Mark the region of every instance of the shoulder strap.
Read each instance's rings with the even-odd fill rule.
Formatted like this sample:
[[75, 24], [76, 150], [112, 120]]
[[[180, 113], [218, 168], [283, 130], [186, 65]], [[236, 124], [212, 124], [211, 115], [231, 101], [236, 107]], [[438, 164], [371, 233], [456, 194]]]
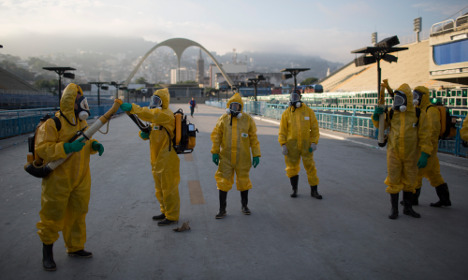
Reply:
[[59, 118], [55, 116], [51, 118], [54, 120], [56, 127], [57, 131], [60, 131], [61, 129], [61, 123]]
[[393, 107], [391, 110], [390, 108], [389, 115], [389, 119], [392, 120], [394, 112]]
[[169, 140], [169, 149], [167, 150], [171, 151], [172, 141], [169, 131], [164, 127], [162, 125], [161, 127], [165, 128], [164, 129], [167, 133]]
[[429, 108], [433, 107], [433, 105], [429, 105], [426, 109], [426, 113], [427, 113]]
[[418, 126], [419, 122], [419, 120], [421, 112], [420, 108], [417, 107], [416, 109], [416, 113], [417, 121], [416, 126]]

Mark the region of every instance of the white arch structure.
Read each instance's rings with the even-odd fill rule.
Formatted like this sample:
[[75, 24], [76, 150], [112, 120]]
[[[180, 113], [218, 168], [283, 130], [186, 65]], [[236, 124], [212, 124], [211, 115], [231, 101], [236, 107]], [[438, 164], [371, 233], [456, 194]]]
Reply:
[[194, 46], [198, 47], [206, 53], [213, 61], [227, 82], [232, 88], [233, 82], [228, 76], [223, 69], [221, 65], [215, 58], [208, 50], [198, 43], [188, 39], [182, 38], [172, 38], [174, 39], [169, 39], [156, 45], [152, 48], [145, 54], [131, 73], [128, 77], [124, 83], [125, 86], [129, 84], [131, 80], [139, 69], [148, 56], [155, 50], [159, 47], [164, 46], [170, 47], [177, 55], [178, 63], [178, 69], [180, 69], [180, 65], [181, 57], [184, 51], [189, 47]]

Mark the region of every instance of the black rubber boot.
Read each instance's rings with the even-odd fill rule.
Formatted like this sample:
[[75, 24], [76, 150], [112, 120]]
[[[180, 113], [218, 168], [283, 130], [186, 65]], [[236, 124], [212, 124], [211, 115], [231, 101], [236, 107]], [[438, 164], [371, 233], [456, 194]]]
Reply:
[[[421, 188], [417, 189], [416, 188], [416, 192], [417, 193], [413, 194], [412, 205], [414, 206], [418, 206], [419, 204], [419, 198], [421, 190]], [[404, 201], [403, 200], [399, 202], [401, 203], [399, 204], [404, 205]]]
[[436, 187], [436, 192], [439, 198], [439, 201], [435, 203], [431, 203], [430, 206], [434, 207], [451, 206], [450, 196], [449, 194], [448, 185], [445, 183], [442, 184]]
[[251, 213], [248, 207], [247, 208], [248, 200], [248, 190], [244, 191], [241, 191], [241, 199], [242, 209], [242, 213], [246, 215], [250, 215]]
[[315, 186], [311, 186], [311, 196], [317, 199], [322, 199], [322, 196], [318, 193], [317, 188], [319, 187]]
[[297, 197], [298, 184], [299, 176], [300, 175], [295, 175], [297, 176], [294, 176], [290, 178], [290, 182], [292, 187], [293, 192], [290, 196], [294, 198]]
[[419, 197], [421, 192], [421, 188], [417, 189], [416, 188], [416, 192], [417, 193], [413, 194], [412, 205], [415, 206], [415, 205], [418, 206], [419, 204]]
[[214, 217], [217, 219], [223, 219], [226, 214], [226, 207], [227, 203], [226, 202], [227, 196], [227, 192], [226, 192], [219, 190], [219, 198], [220, 206], [219, 213]]
[[411, 192], [403, 192], [404, 209], [403, 212], [406, 216], [407, 215], [411, 216], [415, 218], [420, 218], [421, 216], [420, 214], [414, 211], [412, 207], [413, 199], [413, 193]]
[[169, 225], [176, 224], [179, 222], [177, 221], [170, 220], [166, 218], [165, 218], [157, 223], [159, 227], [160, 226], [165, 226]]
[[69, 252], [68, 255], [68, 256], [73, 257], [86, 258], [90, 258], [94, 255], [90, 252], [86, 251], [83, 249], [78, 251], [73, 252]]
[[159, 214], [161, 215], [153, 216], [152, 219], [155, 220], [161, 220], [165, 219], [165, 214]]
[[398, 205], [399, 193], [395, 194], [391, 194], [391, 204], [392, 208], [391, 209], [391, 213], [388, 217], [390, 218], [388, 219], [397, 219], [399, 214], [398, 209]]
[[56, 264], [53, 258], [53, 244], [48, 245], [44, 244], [43, 245], [43, 258], [42, 260], [43, 264], [43, 268], [47, 271], [54, 271], [58, 268], [56, 268]]

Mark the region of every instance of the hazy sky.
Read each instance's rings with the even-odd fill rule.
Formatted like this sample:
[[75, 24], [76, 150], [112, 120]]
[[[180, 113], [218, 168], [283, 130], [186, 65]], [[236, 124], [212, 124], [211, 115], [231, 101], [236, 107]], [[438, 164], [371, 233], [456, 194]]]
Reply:
[[85, 36], [139, 37], [157, 43], [171, 38], [182, 37], [198, 42], [209, 50], [222, 54], [230, 52], [235, 48], [239, 52], [247, 51], [260, 52], [294, 52], [299, 54], [316, 55], [328, 60], [346, 63], [355, 58], [349, 51], [370, 45], [371, 32], [378, 32], [379, 40], [394, 35], [398, 35], [402, 43], [413, 36], [413, 18], [423, 17], [423, 31], [428, 33], [431, 25], [456, 15], [463, 7], [467, 13], [468, 2], [464, 0], [421, 0], [355, 1], [341, 0], [337, 1], [289, 0], [191, 0], [98, 0], [0, 0], [0, 44], [4, 45], [0, 53], [17, 55], [16, 46], [9, 45], [9, 38], [24, 37], [23, 46], [29, 46], [33, 54], [34, 42], [28, 42], [28, 37], [64, 35]]

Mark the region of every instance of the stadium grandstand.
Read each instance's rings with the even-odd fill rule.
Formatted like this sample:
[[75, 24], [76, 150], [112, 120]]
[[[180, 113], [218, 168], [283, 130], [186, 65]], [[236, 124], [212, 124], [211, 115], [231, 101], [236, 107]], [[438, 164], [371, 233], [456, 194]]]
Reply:
[[[429, 88], [434, 102], [439, 102], [450, 108], [451, 114], [464, 116], [468, 115], [468, 13], [454, 19], [450, 19], [440, 23], [435, 23], [430, 30], [430, 35], [427, 39], [403, 45], [407, 50], [394, 53], [398, 59], [396, 63], [381, 61], [380, 65], [382, 73], [382, 79], [387, 79], [391, 87], [395, 88], [404, 83], [409, 84], [411, 88], [422, 85]], [[347, 109], [355, 109], [371, 110], [377, 103], [377, 63], [361, 66], [357, 66], [353, 60], [325, 78], [318, 82], [323, 88], [324, 93], [303, 93], [303, 99], [309, 106], [336, 109], [343, 112]], [[269, 96], [260, 96], [259, 100], [275, 103], [286, 103], [288, 95], [271, 95]], [[392, 104], [392, 100], [387, 94], [386, 99], [386, 104]]]
[[31, 85], [19, 77], [0, 67], [0, 109], [20, 109], [44, 107], [54, 107], [58, 106], [58, 98], [50, 93], [39, 91]]

